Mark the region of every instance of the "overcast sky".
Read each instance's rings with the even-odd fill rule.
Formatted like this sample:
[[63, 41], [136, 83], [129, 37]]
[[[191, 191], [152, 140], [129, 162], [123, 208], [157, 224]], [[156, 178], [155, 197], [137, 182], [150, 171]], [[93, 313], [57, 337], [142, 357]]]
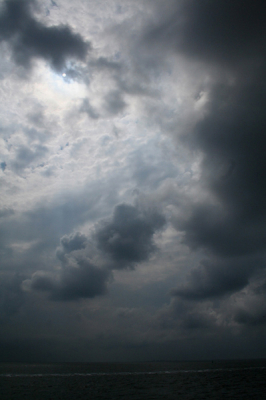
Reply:
[[265, 1], [214, 0], [1, 0], [0, 5], [0, 196], [0, 361], [129, 361], [266, 357], [266, 112], [266, 22]]

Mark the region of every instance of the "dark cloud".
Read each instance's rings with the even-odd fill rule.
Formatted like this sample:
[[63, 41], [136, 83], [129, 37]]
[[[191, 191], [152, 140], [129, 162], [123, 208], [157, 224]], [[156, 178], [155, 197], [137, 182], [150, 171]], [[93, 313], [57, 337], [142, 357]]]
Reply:
[[198, 300], [229, 294], [236, 292], [248, 285], [251, 277], [261, 268], [265, 268], [266, 230], [265, 188], [266, 174], [266, 132], [265, 108], [266, 104], [265, 76], [266, 56], [265, 48], [266, 36], [265, 18], [266, 10], [264, 2], [214, 1], [205, 0], [201, 2], [190, 1], [171, 1], [169, 5], [146, 31], [145, 40], [152, 44], [158, 49], [162, 45], [169, 50], [205, 64], [207, 73], [212, 78], [201, 88], [207, 99], [203, 107], [204, 111], [196, 124], [181, 137], [182, 141], [196, 153], [201, 155], [202, 159], [200, 167], [201, 176], [200, 185], [205, 194], [203, 201], [189, 199], [183, 208], [177, 221], [177, 229], [183, 232], [183, 240], [191, 249], [204, 251], [209, 257], [189, 274], [188, 283], [174, 291], [175, 295], [185, 299]]
[[261, 326], [266, 325], [266, 309], [265, 305], [266, 295], [266, 287], [265, 270], [263, 273], [259, 275], [255, 278], [242, 297], [240, 301], [237, 302], [237, 307], [235, 308], [233, 317], [235, 322], [239, 324], [248, 328], [260, 327]]
[[92, 298], [98, 295], [102, 295], [107, 292], [106, 285], [107, 282], [110, 278], [110, 271], [95, 266], [89, 262], [90, 261], [85, 259], [77, 262], [75, 266], [68, 265], [63, 267], [62, 271], [56, 276], [41, 271], [34, 274], [31, 279], [30, 289], [47, 292], [50, 294], [51, 300], [62, 301], [70, 301], [77, 300], [81, 298]]
[[194, 332], [192, 331], [198, 332], [204, 330], [210, 331], [215, 325], [215, 317], [208, 312], [208, 307], [207, 309], [200, 303], [194, 303], [188, 302], [184, 299], [174, 297], [171, 301], [171, 304], [159, 311], [156, 320], [160, 327], [164, 330], [170, 329], [186, 331], [187, 334]]
[[76, 233], [69, 236], [66, 235], [62, 237], [60, 241], [62, 246], [65, 253], [69, 253], [75, 250], [79, 250], [84, 248], [86, 247], [87, 237], [79, 232], [76, 232]]
[[6, 0], [2, 6], [2, 11], [0, 15], [0, 39], [8, 41], [11, 47], [14, 59], [16, 63], [25, 67], [29, 67], [33, 58], [42, 58], [48, 61], [54, 69], [58, 71], [62, 70], [68, 57], [80, 60], [85, 60], [87, 51], [90, 46], [83, 39], [79, 34], [74, 34], [69, 26], [55, 26], [47, 27], [33, 17], [32, 13], [32, 9], [35, 4], [34, 0]]
[[172, 291], [172, 295], [180, 297], [189, 300], [204, 300], [210, 298], [220, 297], [226, 295], [236, 292], [248, 285], [250, 277], [256, 273], [261, 269], [265, 267], [264, 257], [259, 258], [251, 257], [250, 258], [242, 257], [223, 260], [215, 260], [209, 259], [201, 262], [199, 266], [193, 269], [188, 276], [188, 282], [184, 285], [182, 285]]
[[[157, 229], [161, 229], [165, 223], [164, 216], [153, 210], [142, 210], [138, 207], [125, 204], [119, 204], [115, 209], [112, 219], [99, 222], [95, 225], [95, 229], [89, 238], [80, 232], [76, 232], [70, 235], [64, 235], [60, 240], [60, 246], [56, 251], [57, 258], [62, 262], [62, 267], [58, 272], [38, 271], [32, 275], [31, 279], [26, 281], [25, 286], [31, 290], [49, 292], [51, 300], [69, 301], [76, 300], [80, 298], [92, 298], [98, 295], [102, 295], [106, 293], [106, 286], [112, 275], [112, 269], [131, 267], [135, 264], [147, 260], [156, 247], [153, 241], [153, 236]], [[92, 260], [96, 258], [96, 263]]]
[[[184, 231], [184, 242], [189, 245], [192, 249], [205, 249], [209, 250], [217, 255], [224, 256], [241, 256], [245, 254], [252, 254], [265, 249], [266, 239], [264, 229], [265, 224], [264, 217], [260, 219], [261, 214], [257, 209], [258, 215], [253, 217], [246, 212], [245, 218], [241, 219], [236, 213], [226, 213], [220, 206], [215, 207], [209, 204], [200, 204], [193, 207], [191, 211], [191, 215], [186, 219], [180, 218], [178, 225], [180, 229]], [[240, 210], [242, 205], [238, 206]]]
[[[97, 221], [102, 215], [102, 206], [105, 210], [110, 208], [110, 197], [107, 199], [104, 195], [106, 189], [106, 185], [101, 186], [99, 181], [93, 185], [77, 193], [65, 193], [58, 198], [54, 198], [49, 202], [41, 202], [29, 210], [22, 212], [6, 207], [1, 210], [0, 239], [1, 264], [0, 269], [21, 272], [27, 275], [31, 275], [34, 271], [50, 269], [55, 262], [55, 249], [59, 243], [61, 238], [67, 233], [73, 232], [77, 226], [84, 224], [87, 221]], [[72, 234], [69, 239], [63, 239], [66, 248], [61, 245], [58, 250], [58, 256], [61, 251], [63, 260], [67, 254], [66, 249], [77, 245], [77, 241], [81, 245], [84, 238], [81, 233], [81, 236]], [[70, 244], [66, 242], [70, 239]]]
[[[238, 324], [245, 325], [251, 327], [259, 326], [262, 325], [266, 325], [266, 308], [261, 308], [260, 306], [259, 310], [251, 310], [253, 311], [241, 310], [237, 311], [237, 312], [234, 317], [235, 322], [240, 323]], [[265, 303], [265, 299], [263, 299], [264, 304]]]
[[96, 242], [99, 249], [108, 254], [115, 263], [117, 268], [119, 268], [147, 260], [156, 247], [153, 241], [153, 236], [157, 229], [161, 229], [165, 223], [164, 217], [159, 213], [152, 211], [142, 211], [135, 207], [127, 204], [121, 204], [115, 207], [113, 218], [109, 221], [104, 221], [98, 224], [95, 235]]
[[62, 301], [70, 301], [77, 300], [81, 298], [91, 298], [106, 293], [106, 285], [111, 275], [108, 269], [94, 265], [86, 255], [84, 250], [88, 241], [87, 237], [79, 232], [77, 232], [68, 236], [64, 235], [60, 241], [60, 248], [57, 249], [56, 255], [62, 264], [62, 268], [58, 272], [38, 271], [32, 275], [31, 280], [27, 281], [27, 287], [33, 290], [49, 292], [51, 300]]
[[[248, 215], [252, 218], [264, 215], [263, 199], [266, 193], [263, 183], [265, 178], [265, 155], [266, 146], [265, 131], [266, 123], [263, 110], [266, 104], [265, 86], [260, 75], [247, 83], [241, 81], [233, 86], [214, 87], [210, 96], [210, 103], [208, 107], [208, 116], [198, 124], [194, 132], [197, 143], [206, 156], [203, 163], [203, 169], [209, 181], [211, 190], [223, 201], [228, 211], [234, 213], [238, 218], [246, 221]], [[231, 173], [223, 179], [217, 174], [209, 173], [211, 165], [216, 172], [219, 165], [227, 165]], [[233, 170], [231, 167], [233, 161]]]
[[266, 29], [265, 24], [266, 9], [264, 1], [260, 0], [255, 2], [250, 1], [244, 2], [240, 0], [218, 0], [214, 2], [210, 0], [204, 0], [200, 2], [196, 0], [177, 0], [169, 2], [168, 8], [162, 7], [159, 11], [161, 12], [160, 17], [154, 25], [148, 32], [146, 37], [148, 41], [157, 44], [161, 43], [165, 46], [182, 52], [189, 57], [201, 59], [203, 61], [218, 63], [220, 65], [231, 65], [238, 64], [244, 60], [247, 61], [250, 57], [260, 60], [262, 54], [265, 50]]
[[61, 238], [60, 241], [61, 246], [58, 249], [56, 253], [57, 257], [63, 262], [65, 261], [65, 255], [71, 253], [72, 251], [84, 249], [86, 246], [88, 240], [87, 237], [79, 232], [75, 232], [77, 233], [72, 234], [69, 236], [66, 235]]
[[[221, 275], [217, 274], [216, 264], [199, 268], [191, 278], [194, 283], [179, 293], [184, 296], [201, 297], [201, 290], [206, 294], [213, 295], [228, 291], [238, 290], [248, 284], [248, 277], [244, 266], [249, 262], [254, 265], [258, 263], [257, 254], [265, 254], [266, 244], [266, 235], [265, 231], [266, 219], [265, 201], [266, 197], [265, 185], [266, 173], [265, 153], [266, 149], [265, 129], [266, 125], [264, 110], [266, 103], [264, 83], [260, 81], [261, 75], [253, 76], [248, 82], [244, 82], [240, 73], [239, 82], [231, 85], [215, 85], [210, 92], [210, 101], [206, 108], [206, 115], [195, 127], [190, 136], [191, 143], [196, 146], [203, 156], [203, 161], [201, 165], [202, 177], [202, 182], [213, 200], [202, 203], [191, 204], [189, 212], [181, 217], [178, 223], [179, 229], [184, 231], [184, 242], [194, 249], [203, 249], [221, 258]], [[231, 265], [229, 275], [227, 266], [230, 260], [224, 262], [223, 257], [239, 257]], [[206, 280], [202, 281], [202, 271], [207, 272]], [[250, 269], [251, 274], [257, 269]], [[238, 267], [243, 263], [243, 268]]]

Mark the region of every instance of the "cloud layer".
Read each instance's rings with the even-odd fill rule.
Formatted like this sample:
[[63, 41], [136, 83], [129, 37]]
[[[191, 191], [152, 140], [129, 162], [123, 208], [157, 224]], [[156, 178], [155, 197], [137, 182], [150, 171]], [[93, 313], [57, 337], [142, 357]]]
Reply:
[[[24, 343], [18, 351], [17, 359], [26, 359], [27, 343], [35, 343], [40, 360], [44, 357], [42, 348], [53, 349], [51, 360], [73, 359], [77, 348], [81, 360], [114, 360], [237, 357], [260, 357], [264, 355], [266, 272], [265, 198], [266, 162], [265, 116], [266, 12], [263, 2], [191, 0], [147, 1], [59, 1], [4, 0], [0, 10], [1, 91], [0, 110], [0, 179], [2, 198], [0, 207], [1, 303], [2, 311], [0, 345], [3, 359], [16, 359], [12, 350], [14, 343]], [[56, 352], [58, 337], [64, 345]]]

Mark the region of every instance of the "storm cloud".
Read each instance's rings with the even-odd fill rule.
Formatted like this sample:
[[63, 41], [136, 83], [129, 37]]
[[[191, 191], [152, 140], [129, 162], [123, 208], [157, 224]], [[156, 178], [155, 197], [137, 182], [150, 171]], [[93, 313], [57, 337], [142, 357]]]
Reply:
[[264, 45], [266, 37], [265, 20], [265, 5], [263, 1], [257, 1], [256, 3], [248, 2], [244, 4], [241, 0], [229, 1], [231, 0], [220, 0], [213, 2], [210, 0], [204, 0], [200, 3], [195, 0], [175, 0], [169, 2], [169, 6], [165, 7], [159, 2], [158, 8], [161, 13], [159, 18], [152, 28], [147, 31], [147, 40], [156, 43], [161, 43], [165, 46], [172, 47], [176, 51], [185, 53], [188, 57], [200, 59], [208, 63], [213, 62], [224, 67], [224, 65], [231, 66], [238, 65], [244, 61], [248, 61], [249, 57], [260, 60], [265, 50]]
[[70, 301], [82, 298], [92, 298], [98, 295], [104, 295], [107, 291], [107, 284], [112, 275], [111, 271], [116, 269], [131, 268], [136, 264], [147, 260], [156, 247], [153, 241], [153, 236], [157, 229], [161, 229], [165, 223], [165, 219], [161, 214], [144, 210], [140, 211], [137, 207], [126, 204], [121, 204], [115, 207], [112, 219], [98, 222], [88, 237], [78, 231], [70, 235], [64, 235], [60, 240], [60, 245], [56, 252], [56, 256], [61, 262], [62, 267], [57, 272], [41, 271], [35, 272], [32, 277], [24, 282], [24, 287], [30, 290], [49, 292], [51, 300], [64, 301]]
[[[266, 157], [265, 81], [266, 53], [266, 7], [262, 1], [197, 0], [119, 1], [107, 2], [58, 0], [56, 4], [50, 1], [5, 0], [1, 3], [0, 18], [1, 84], [0, 117], [0, 181], [2, 194], [0, 207], [1, 303], [2, 312], [0, 345], [19, 343], [44, 343], [49, 353], [60, 337], [65, 358], [75, 359], [67, 344], [75, 347], [82, 360], [133, 360], [136, 353], [140, 359], [169, 358], [261, 357], [265, 355], [266, 235]], [[23, 347], [18, 352], [25, 359]]]
[[111, 275], [107, 268], [95, 266], [83, 251], [78, 251], [85, 249], [87, 239], [85, 235], [77, 232], [69, 236], [63, 236], [60, 241], [60, 246], [57, 250], [56, 254], [61, 263], [61, 267], [58, 272], [38, 271], [33, 274], [30, 280], [26, 280], [24, 284], [28, 289], [45, 292], [48, 292], [51, 300], [58, 301], [70, 301], [77, 300], [81, 298], [92, 298], [96, 296], [105, 294], [107, 290], [106, 285]]
[[191, 271], [186, 284], [172, 291], [172, 295], [191, 300], [201, 300], [218, 297], [239, 291], [249, 284], [249, 279], [252, 275], [265, 267], [264, 258], [260, 259], [252, 257], [250, 259], [246, 258], [241, 258], [221, 260], [209, 259], [202, 261], [200, 265]]
[[90, 46], [89, 44], [85, 42], [81, 36], [72, 32], [71, 28], [67, 26], [53, 26], [47, 27], [33, 17], [32, 10], [37, 3], [33, 0], [6, 0], [2, 5], [2, 11], [0, 15], [0, 39], [6, 41], [10, 44], [15, 62], [25, 67], [29, 67], [33, 58], [42, 58], [48, 61], [54, 69], [58, 71], [62, 70], [67, 59], [72, 58], [80, 60], [85, 60], [86, 54]]
[[77, 232], [69, 236], [66, 235], [61, 238], [60, 241], [61, 246], [58, 249], [56, 253], [57, 257], [63, 262], [65, 258], [65, 254], [68, 254], [76, 250], [84, 249], [86, 247], [87, 237], [79, 232]]
[[144, 212], [131, 205], [121, 204], [115, 208], [111, 221], [102, 221], [96, 228], [95, 238], [99, 249], [109, 254], [113, 261], [117, 263], [117, 268], [122, 268], [126, 265], [130, 266], [136, 263], [147, 260], [156, 247], [153, 241], [153, 236], [156, 230], [161, 229], [165, 223], [164, 217], [160, 214], [152, 211]]
[[[159, 23], [150, 30], [146, 40], [156, 43], [163, 43], [170, 50], [205, 64], [211, 79], [202, 88], [201, 96], [205, 95], [207, 99], [204, 108], [204, 113], [189, 132], [184, 133], [182, 140], [201, 155], [201, 182], [205, 192], [209, 194], [203, 201], [190, 201], [176, 223], [177, 228], [183, 232], [183, 241], [192, 249], [200, 249], [212, 254], [209, 260], [205, 261], [191, 272], [188, 285], [177, 289], [174, 293], [182, 297], [198, 299], [211, 296], [219, 296], [227, 292], [236, 292], [248, 284], [248, 276], [256, 273], [258, 267], [264, 267], [266, 238], [265, 233], [265, 183], [266, 175], [265, 152], [266, 148], [264, 111], [266, 104], [264, 78], [265, 72], [265, 6], [263, 2], [250, 3], [221, 1], [215, 2], [176, 1], [170, 4], [171, 15], [166, 12]], [[247, 264], [254, 265], [250, 270], [247, 274]]]
[[49, 292], [51, 300], [60, 301], [70, 301], [77, 300], [81, 298], [92, 298], [98, 295], [106, 294], [106, 283], [110, 276], [110, 271], [96, 267], [87, 260], [80, 260], [73, 266], [68, 265], [63, 267], [62, 272], [58, 274], [59, 276], [50, 275], [49, 273], [41, 272], [37, 272], [32, 276], [30, 286], [31, 289], [40, 291]]

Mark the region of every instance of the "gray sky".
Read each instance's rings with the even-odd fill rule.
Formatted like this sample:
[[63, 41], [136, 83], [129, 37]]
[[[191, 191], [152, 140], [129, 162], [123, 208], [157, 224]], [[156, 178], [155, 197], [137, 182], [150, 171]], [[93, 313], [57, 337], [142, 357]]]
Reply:
[[266, 357], [265, 335], [266, 331], [266, 207], [265, 71], [266, 13], [264, 1], [216, 0], [75, 0], [8, 0], [0, 2], [0, 181], [1, 189], [0, 212], [0, 361], [122, 361]]

